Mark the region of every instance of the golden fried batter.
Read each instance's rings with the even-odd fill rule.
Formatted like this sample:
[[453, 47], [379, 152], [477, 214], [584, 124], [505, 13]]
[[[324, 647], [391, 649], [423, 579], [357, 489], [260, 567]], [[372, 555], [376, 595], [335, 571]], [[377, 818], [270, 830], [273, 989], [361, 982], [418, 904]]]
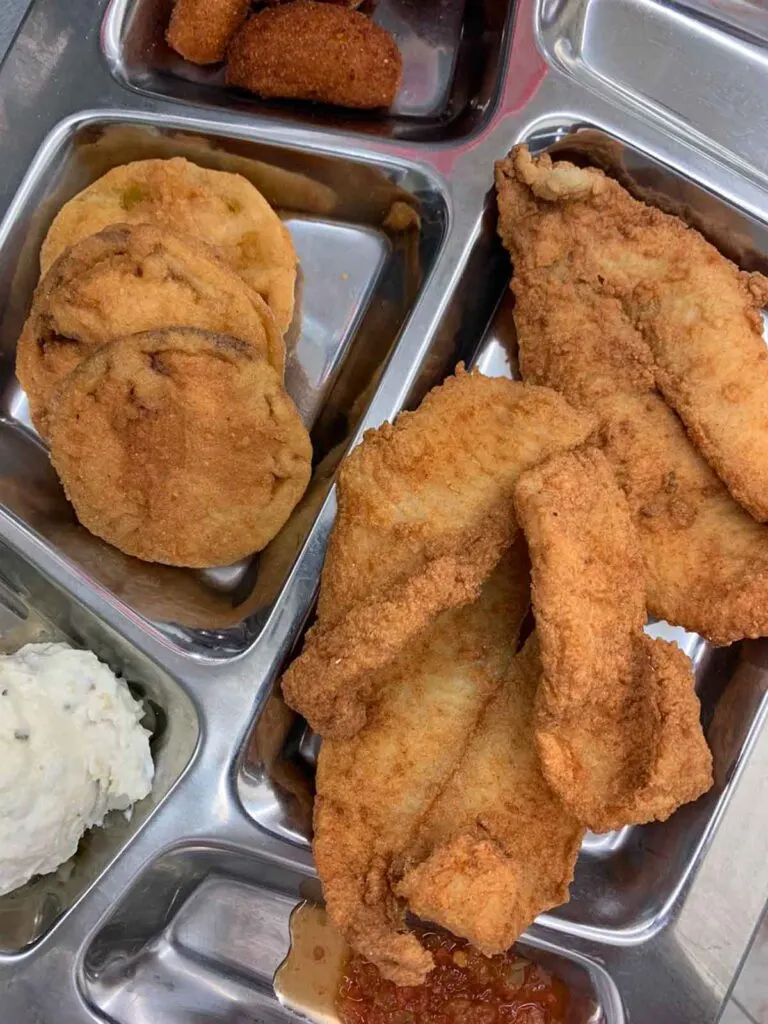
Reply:
[[283, 333], [292, 321], [297, 261], [290, 234], [270, 205], [253, 185], [240, 175], [208, 169], [178, 157], [166, 160], [156, 159], [138, 161], [115, 167], [63, 206], [55, 218], [41, 249], [41, 270], [44, 275], [65, 248], [115, 223], [150, 223], [173, 232], [197, 237], [216, 247], [220, 255], [270, 306]]
[[297, 0], [291, 3], [265, 9], [251, 18], [235, 36], [228, 52], [227, 84], [244, 88], [266, 98], [294, 98], [364, 109], [391, 106], [401, 81], [402, 59], [394, 39], [388, 32], [361, 13], [333, 3]]
[[500, 234], [514, 261], [515, 314], [523, 377], [528, 382], [554, 387], [575, 405], [595, 412], [600, 417], [604, 450], [627, 497], [640, 537], [647, 579], [648, 608], [655, 616], [698, 632], [718, 644], [768, 634], [768, 529], [755, 521], [734, 500], [690, 440], [680, 422], [655, 389], [657, 366], [647, 336], [631, 318], [622, 296], [600, 286], [591, 273], [592, 252], [601, 249], [602, 222], [587, 205], [608, 190], [605, 177], [586, 175], [569, 163], [531, 157], [522, 146], [496, 165]]
[[474, 735], [449, 782], [426, 815], [405, 857], [406, 871], [394, 891], [407, 899], [410, 909], [421, 918], [442, 925], [489, 955], [507, 950], [539, 913], [566, 902], [584, 827], [565, 809], [544, 780], [533, 739], [534, 699], [542, 670], [535, 633], [514, 661], [480, 719]]
[[64, 251], [37, 288], [31, 311], [17, 346], [16, 371], [28, 397], [32, 419], [41, 434], [47, 436], [48, 405], [61, 380], [98, 346], [116, 337], [172, 325], [195, 327], [233, 336], [251, 344], [257, 354], [268, 360], [282, 378], [285, 362], [285, 345], [272, 313], [262, 298], [219, 259], [214, 250], [191, 236], [182, 237], [150, 225], [115, 225], [87, 238]]
[[582, 443], [594, 428], [592, 416], [577, 412], [553, 391], [465, 371], [460, 364], [455, 375], [429, 394], [416, 412], [400, 414], [395, 423], [370, 431], [341, 467], [338, 484], [338, 512], [322, 576], [317, 625], [306, 636], [304, 650], [283, 676], [283, 691], [288, 703], [303, 714], [320, 735], [349, 736], [361, 727], [374, 687], [371, 673], [386, 664], [442, 610], [471, 601], [518, 531], [512, 510], [512, 490], [518, 474], [551, 453]]
[[281, 528], [304, 491], [310, 476], [311, 445], [307, 433], [275, 370], [246, 343], [230, 337], [192, 329], [173, 328], [129, 336], [102, 346], [65, 378], [50, 417], [51, 459], [82, 525], [128, 554], [150, 561], [197, 567], [225, 565], [264, 547]]
[[627, 502], [604, 455], [595, 448], [559, 453], [520, 476], [515, 489], [515, 507], [531, 556], [533, 605], [544, 673], [536, 696], [535, 731], [544, 776], [570, 812], [593, 831], [604, 832], [630, 824], [666, 819], [676, 808], [708, 791], [712, 783], [712, 758], [702, 732], [690, 660], [676, 647], [643, 634], [646, 612], [642, 556]]
[[693, 441], [731, 491], [732, 495], [760, 522], [768, 519], [768, 355], [759, 309], [768, 301], [768, 281], [758, 273], [745, 274], [678, 218], [636, 200], [617, 183], [595, 168], [579, 169], [563, 160], [554, 165], [546, 154], [535, 160], [523, 148], [513, 157], [518, 178], [539, 198], [553, 203], [569, 230], [561, 235], [557, 260], [567, 257], [582, 294], [592, 293], [594, 306], [614, 305], [622, 310], [647, 348], [655, 381], [669, 404], [679, 413]]
[[626, 494], [639, 535], [645, 567], [648, 610], [654, 615], [699, 633], [717, 644], [727, 644], [745, 637], [768, 636], [768, 527], [756, 521], [738, 505], [689, 440], [679, 419], [656, 392], [642, 395], [622, 394], [602, 400], [597, 407], [603, 425], [600, 432], [601, 446]]
[[[431, 956], [405, 928], [405, 904], [394, 895], [390, 882], [393, 862], [405, 854], [419, 825], [450, 776], [470, 741], [489, 699], [498, 688], [515, 651], [517, 634], [529, 603], [528, 567], [524, 544], [518, 543], [506, 554], [474, 603], [445, 612], [378, 676], [376, 698], [364, 728], [351, 739], [323, 741], [318, 762], [313, 851], [329, 915], [351, 946], [378, 966], [384, 975], [400, 984], [419, 984], [433, 965]], [[486, 793], [492, 810], [495, 793]]]
[[203, 65], [223, 61], [229, 41], [246, 18], [250, 8], [250, 0], [176, 0], [166, 34], [167, 43], [184, 58], [196, 64]]

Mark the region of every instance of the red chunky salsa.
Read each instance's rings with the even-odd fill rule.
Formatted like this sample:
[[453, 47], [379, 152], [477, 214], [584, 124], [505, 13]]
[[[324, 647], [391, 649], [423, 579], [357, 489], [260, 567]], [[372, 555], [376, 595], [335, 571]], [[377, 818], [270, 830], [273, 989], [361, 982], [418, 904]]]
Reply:
[[437, 965], [421, 986], [399, 987], [381, 977], [377, 968], [356, 955], [351, 957], [344, 970], [337, 996], [337, 1010], [342, 1024], [565, 1024], [570, 1002], [569, 992], [564, 983], [540, 967], [513, 953], [487, 958], [461, 940], [439, 933], [427, 933], [421, 936], [423, 943], [433, 954]]

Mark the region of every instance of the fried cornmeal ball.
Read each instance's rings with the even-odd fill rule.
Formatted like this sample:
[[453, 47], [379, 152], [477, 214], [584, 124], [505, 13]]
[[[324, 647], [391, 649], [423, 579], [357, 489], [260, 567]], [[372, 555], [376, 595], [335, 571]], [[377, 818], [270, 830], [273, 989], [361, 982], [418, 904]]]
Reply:
[[176, 0], [166, 34], [167, 43], [188, 61], [201, 65], [220, 62], [224, 59], [228, 42], [247, 16], [251, 0]]
[[168, 328], [118, 339], [96, 350], [64, 380], [50, 419], [50, 457], [79, 519], [86, 528], [124, 552], [145, 560], [179, 566], [204, 567], [226, 565], [263, 548], [283, 526], [308, 484], [312, 452], [309, 437], [275, 370], [246, 343], [220, 334], [185, 328]]
[[115, 167], [64, 205], [54, 220], [41, 249], [41, 270], [44, 275], [57, 257], [70, 245], [115, 223], [151, 223], [163, 229], [194, 236], [216, 247], [220, 256], [260, 294], [271, 308], [281, 331], [285, 332], [292, 320], [297, 259], [289, 232], [265, 198], [248, 180], [240, 175], [204, 168], [181, 157], [138, 161]]
[[297, 98], [355, 108], [387, 107], [392, 104], [400, 84], [402, 69], [401, 55], [393, 37], [364, 14], [331, 3], [298, 0], [284, 5], [267, 8], [248, 20], [230, 43], [226, 75], [228, 84], [244, 88], [266, 98]]
[[31, 418], [43, 437], [47, 435], [48, 406], [61, 380], [97, 347], [117, 337], [171, 325], [196, 327], [228, 334], [247, 342], [283, 376], [285, 363], [285, 346], [272, 312], [260, 296], [217, 257], [216, 251], [191, 236], [179, 236], [150, 225], [112, 225], [65, 250], [39, 285], [17, 347], [15, 372], [28, 397]]

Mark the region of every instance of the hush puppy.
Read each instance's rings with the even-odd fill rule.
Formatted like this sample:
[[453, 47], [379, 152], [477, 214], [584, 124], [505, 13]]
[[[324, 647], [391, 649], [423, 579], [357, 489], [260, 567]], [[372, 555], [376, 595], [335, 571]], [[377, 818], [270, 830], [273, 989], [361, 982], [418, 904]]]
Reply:
[[224, 59], [228, 42], [247, 16], [250, 6], [250, 0], [176, 0], [166, 34], [167, 43], [185, 59], [193, 63], [202, 65], [220, 62]]
[[338, 5], [310, 0], [298, 0], [292, 3], [267, 8], [248, 20], [234, 37], [229, 49], [226, 75], [228, 84], [244, 88], [266, 98], [296, 98], [354, 108], [369, 109], [391, 106], [399, 87], [402, 71], [401, 55], [393, 37], [363, 14]]

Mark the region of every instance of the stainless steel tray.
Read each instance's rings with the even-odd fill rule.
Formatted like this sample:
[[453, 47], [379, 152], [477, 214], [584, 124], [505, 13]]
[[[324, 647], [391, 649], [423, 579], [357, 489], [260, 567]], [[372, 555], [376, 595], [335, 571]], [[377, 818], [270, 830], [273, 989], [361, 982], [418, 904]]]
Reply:
[[[710, 121], [687, 133], [668, 112], [680, 101], [662, 76], [640, 82], [664, 106], [628, 101], [618, 72], [599, 86], [562, 58], [575, 26], [595, 27], [606, 8], [598, 3], [436, 3], [408, 21], [408, 8], [386, 0], [379, 16], [401, 31], [408, 69], [420, 51], [431, 70], [420, 94], [409, 86], [391, 117], [380, 120], [263, 104], [224, 90], [214, 74], [193, 72], [174, 61], [160, 40], [166, 5], [153, 0], [103, 2], [36, 0], [0, 72], [0, 203], [8, 209], [0, 230], [0, 311], [4, 385], [0, 414], [0, 622], [5, 649], [43, 631], [91, 646], [150, 697], [158, 766], [156, 787], [128, 824], [116, 822], [84, 843], [71, 869], [0, 900], [0, 1022], [280, 1021], [293, 1018], [274, 996], [271, 978], [288, 949], [288, 917], [299, 898], [318, 892], [308, 844], [315, 740], [282, 703], [273, 686], [312, 609], [334, 506], [334, 467], [363, 430], [414, 404], [462, 358], [490, 373], [515, 373], [514, 328], [506, 295], [509, 263], [495, 236], [492, 163], [518, 141], [577, 154], [607, 167], [635, 192], [685, 216], [746, 267], [766, 267], [768, 222], [762, 176], [734, 141], [748, 135], [748, 115], [717, 107]], [[248, 172], [285, 215], [302, 258], [301, 322], [292, 340], [289, 385], [312, 432], [318, 458], [310, 494], [276, 542], [257, 560], [214, 575], [155, 568], [121, 557], [76, 527], [32, 428], [12, 371], [15, 339], [34, 287], [38, 244], [58, 204], [110, 166], [143, 155], [174, 153]], [[768, 895], [768, 641], [712, 650], [699, 637], [673, 632], [693, 658], [717, 771], [714, 791], [665, 823], [586, 840], [569, 905], [539, 918], [523, 943], [596, 1005], [593, 1022], [715, 1022]], [[725, 40], [744, 40], [724, 22], [704, 35], [699, 2], [678, 15], [714, 63]], [[622, 10], [669, 18], [669, 4], [621, 2]], [[392, 208], [416, 210], [393, 228]]]

